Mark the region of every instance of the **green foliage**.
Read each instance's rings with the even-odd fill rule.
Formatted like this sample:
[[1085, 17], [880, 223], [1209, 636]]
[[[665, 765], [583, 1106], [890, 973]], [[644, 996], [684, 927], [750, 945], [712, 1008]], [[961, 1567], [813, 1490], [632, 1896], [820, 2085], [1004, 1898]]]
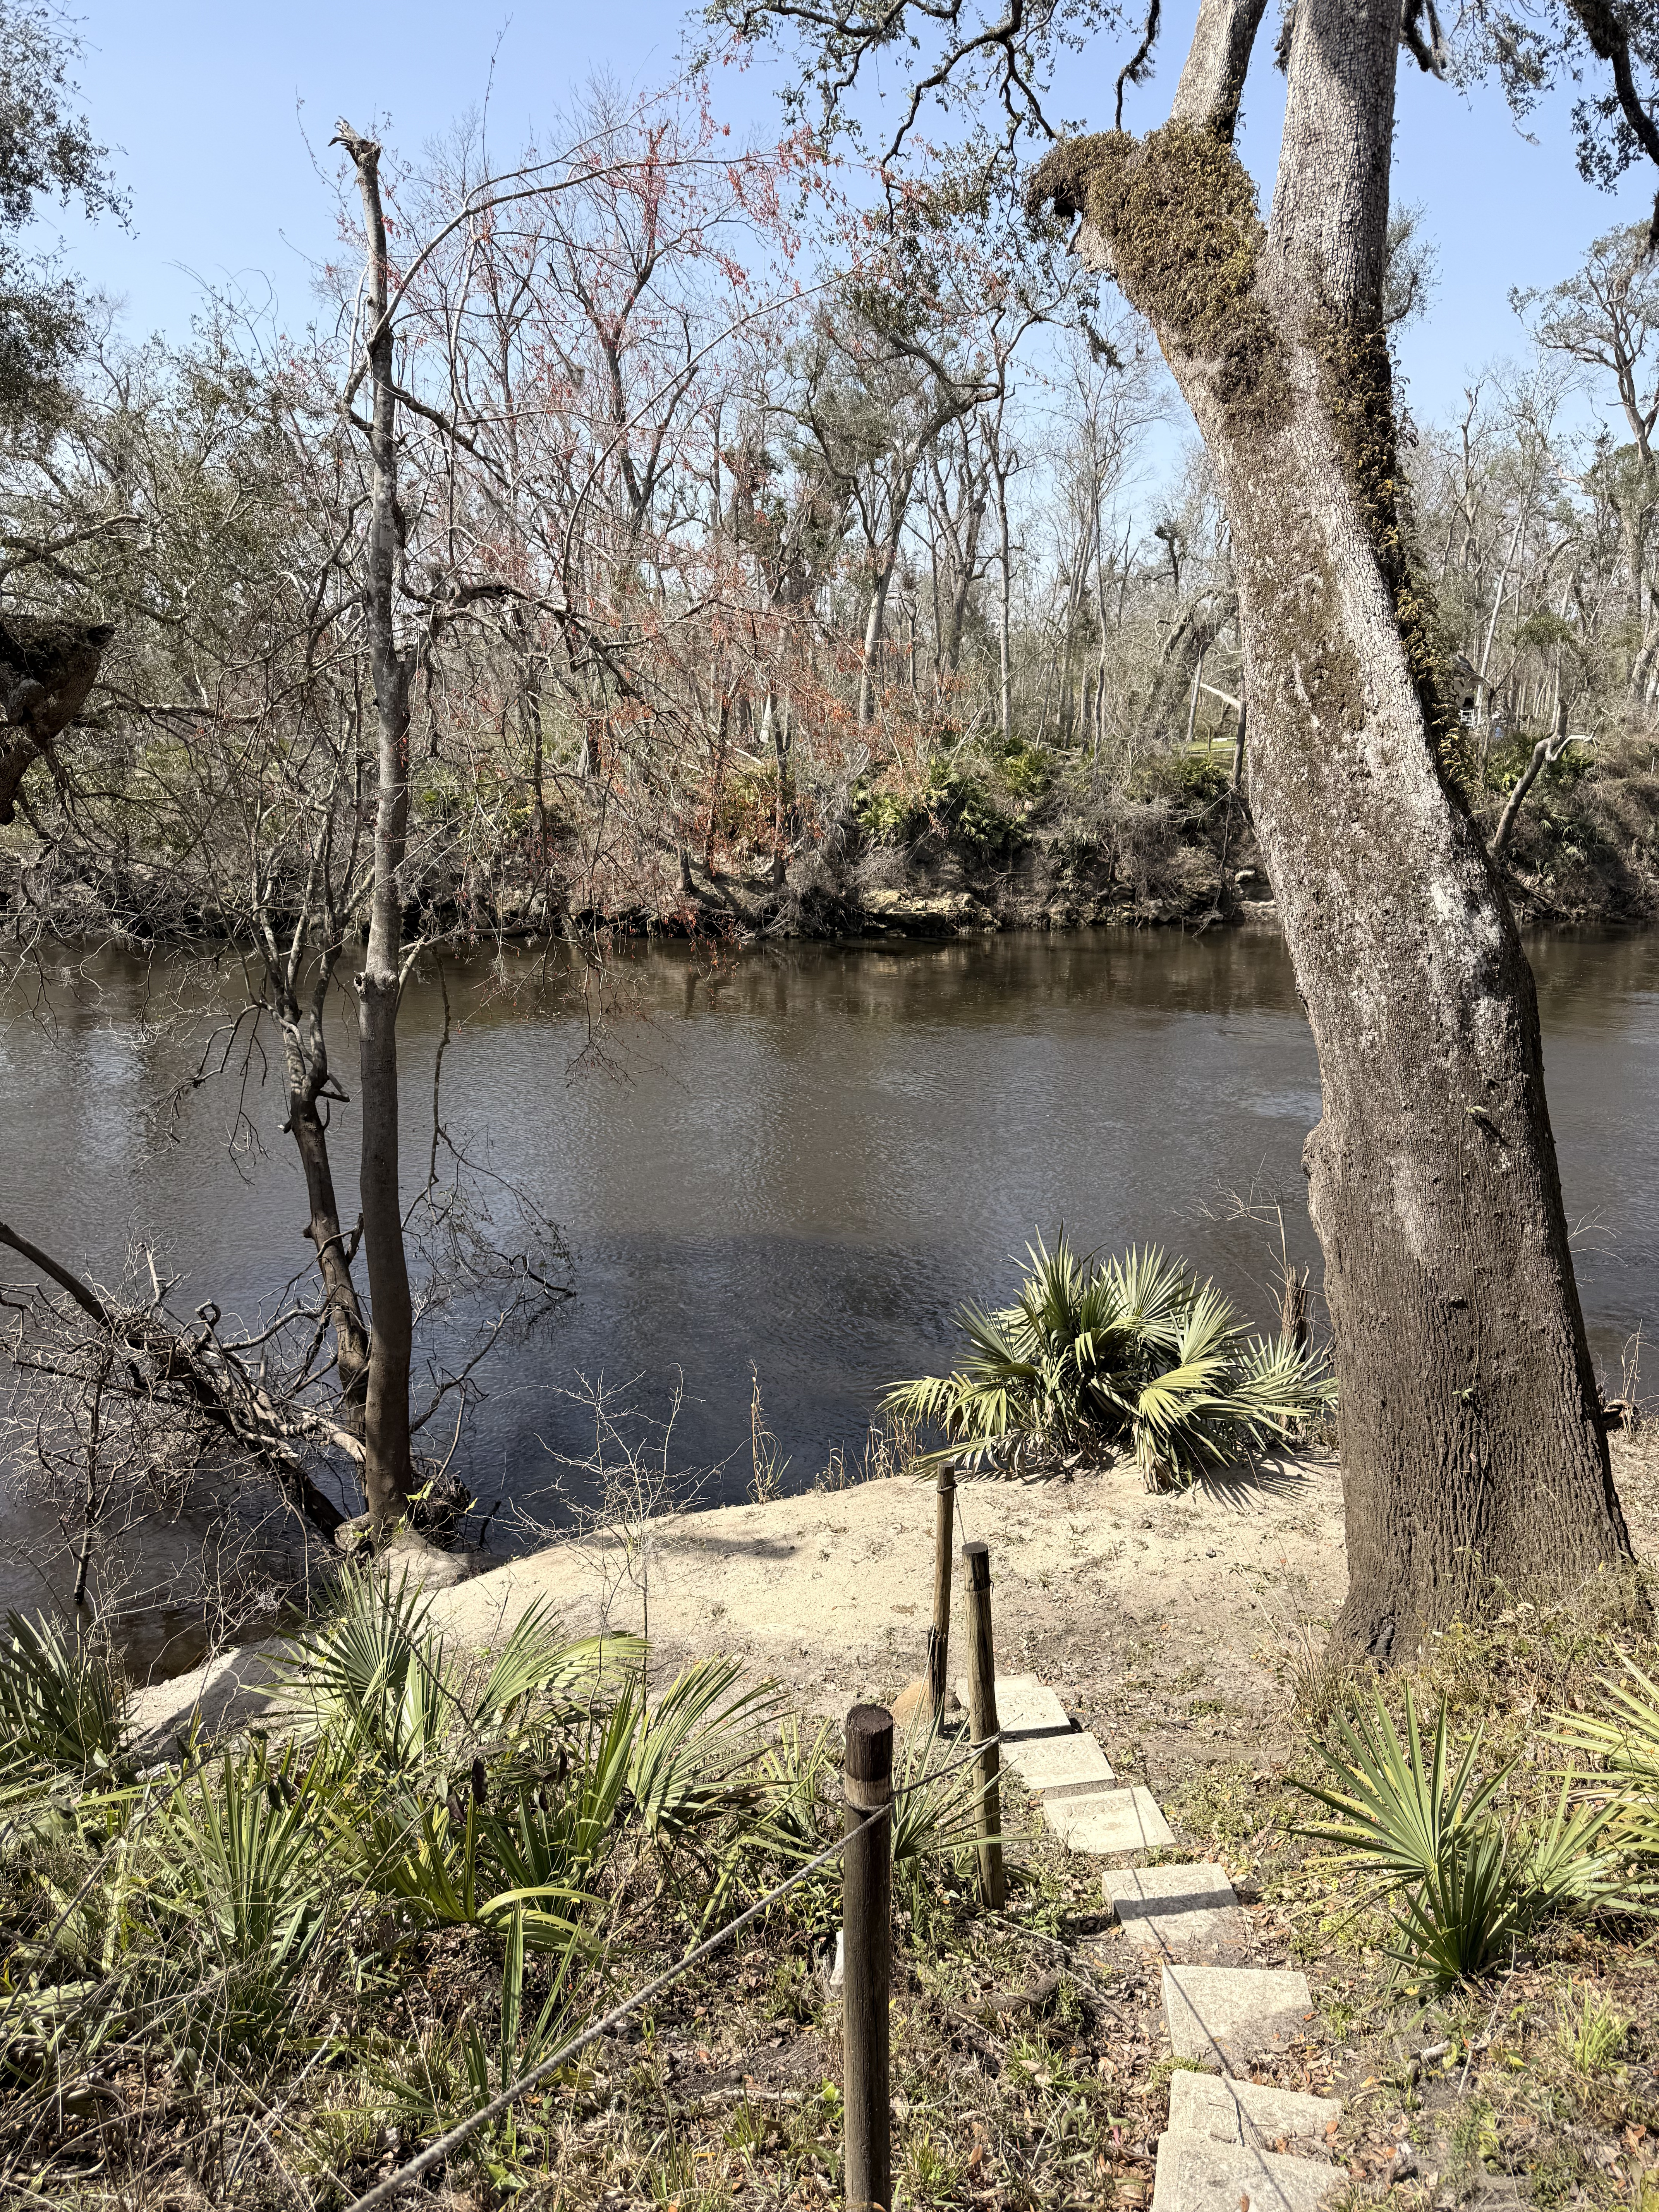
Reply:
[[[410, 2044], [376, 2051], [369, 2071], [380, 2100], [421, 2136], [436, 2135], [487, 2106], [505, 2087], [531, 2071], [558, 2045], [570, 2027], [572, 1952], [567, 1950], [551, 1972], [546, 1994], [528, 2023], [526, 2017], [526, 1928], [524, 1913], [515, 1911], [507, 1925], [503, 1953], [498, 2022], [495, 2037], [488, 2037], [473, 2018], [457, 2037], [430, 2029]], [[509, 2109], [487, 2133], [474, 2135], [465, 2154], [500, 2188], [512, 2185], [520, 2127], [517, 2112]]]
[[88, 302], [53, 257], [22, 250], [19, 243], [43, 201], [78, 202], [87, 217], [125, 211], [106, 167], [106, 149], [94, 139], [88, 119], [75, 112], [76, 91], [70, 74], [82, 51], [59, 12], [35, 0], [12, 0], [0, 12], [0, 419], [9, 430], [58, 428], [72, 406], [67, 382], [71, 362], [89, 341]]
[[534, 1702], [558, 1718], [571, 1719], [592, 1707], [605, 1662], [621, 1668], [637, 1662], [641, 1649], [634, 1638], [618, 1637], [564, 1642], [544, 1605], [529, 1607], [500, 1649], [483, 1682], [469, 1683], [451, 1662], [431, 1626], [432, 1599], [403, 1576], [396, 1585], [371, 1569], [346, 1571], [330, 1610], [292, 1640], [286, 1666], [298, 1701], [309, 1710], [315, 1725], [366, 1751], [394, 1773], [434, 1758], [450, 1736], [498, 1733]]
[[[350, 1575], [326, 1614], [291, 1644], [289, 1673], [301, 1740], [278, 1757], [258, 1740], [164, 1780], [111, 1787], [109, 1774], [76, 1764], [49, 1838], [14, 1822], [3, 1907], [8, 2086], [50, 2106], [112, 2051], [139, 2052], [212, 2093], [300, 2052], [329, 2059], [359, 2091], [313, 2116], [300, 2130], [319, 2173], [366, 2156], [386, 2114], [427, 2131], [474, 2111], [557, 2044], [579, 2008], [606, 1990], [606, 1957], [632, 1907], [660, 1931], [676, 1895], [690, 1895], [692, 1927], [720, 1912], [744, 1869], [775, 1865], [789, 1815], [761, 1761], [761, 1732], [777, 1717], [772, 1686], [744, 1686], [732, 1662], [700, 1662], [651, 1698], [637, 1639], [567, 1644], [543, 1607], [532, 1607], [491, 1656], [458, 1660], [434, 1633], [428, 1601], [386, 1577]], [[381, 2033], [374, 2009], [392, 1962], [414, 1949], [444, 1971], [406, 2036]], [[27, 1711], [58, 1710], [39, 1686], [76, 1680], [70, 1648], [36, 1633], [14, 1639], [13, 1672], [31, 1685]], [[478, 2141], [472, 2154], [503, 2188], [520, 2172], [521, 2112]], [[478, 1966], [500, 1960], [500, 2019], [477, 2014]], [[822, 1739], [793, 1762], [805, 1798], [824, 1759]], [[113, 1702], [101, 1734], [118, 1744], [121, 1708]], [[793, 1810], [810, 1834], [808, 1802]]]
[[826, 1794], [836, 1770], [835, 1731], [830, 1723], [823, 1721], [809, 1739], [804, 1733], [799, 1717], [785, 1717], [775, 1741], [762, 1753], [757, 1769], [765, 1796], [763, 1834], [767, 1848], [786, 1860], [803, 1861], [815, 1855], [828, 1841]]
[[175, 1789], [162, 1850], [177, 1870], [178, 1884], [165, 1907], [195, 1939], [208, 1932], [222, 1959], [280, 1977], [303, 1960], [323, 1934], [325, 1918], [319, 1881], [315, 1776], [300, 1771], [292, 1752], [273, 1770], [262, 1744], [240, 1759], [227, 1753], [217, 1767]]
[[865, 836], [872, 844], [908, 845], [927, 825], [926, 811], [914, 794], [884, 788], [872, 788], [861, 784], [854, 793], [854, 813]]
[[580, 1905], [600, 1878], [619, 1824], [639, 1712], [631, 1684], [605, 1723], [595, 1725], [585, 1750], [563, 1785], [520, 1790], [508, 1817], [488, 1816], [483, 1824], [504, 1889], [484, 1907], [485, 1915], [532, 1908], [527, 1933], [537, 1948], [557, 1948], [570, 1923], [569, 1909]]
[[980, 1797], [973, 1765], [966, 1759], [959, 1745], [941, 1738], [938, 1723], [928, 1712], [927, 1721], [907, 1734], [896, 1762], [892, 1855], [895, 1878], [906, 1890], [913, 1915], [924, 1923], [939, 1909], [940, 1884], [933, 1863], [964, 1850], [974, 1841]]
[[[1514, 731], [1490, 746], [1485, 759], [1485, 789], [1506, 797], [1528, 764], [1539, 732]], [[1545, 763], [1526, 803], [1536, 817], [1553, 794], [1565, 794], [1595, 771], [1595, 763], [1590, 748], [1570, 747], [1554, 761]], [[1481, 781], [1478, 774], [1472, 781], [1478, 790]]]
[[1592, 1988], [1583, 1989], [1578, 2006], [1563, 2003], [1559, 2011], [1558, 2041], [1562, 2052], [1579, 2072], [1589, 2077], [1610, 2069], [1624, 2051], [1630, 2024], [1613, 2005]]
[[[854, 794], [854, 815], [865, 836], [872, 843], [913, 846], [929, 836], [981, 858], [1023, 841], [1023, 828], [998, 806], [987, 779], [937, 758], [930, 766], [927, 781], [920, 789], [901, 790], [860, 782]], [[999, 769], [999, 778], [1015, 796], [1025, 796], [1024, 785], [1037, 789], [1045, 773], [1041, 755], [1020, 746], [1009, 756], [1010, 772], [1023, 788], [1017, 793]]]
[[300, 1702], [308, 1706], [315, 1725], [367, 1750], [395, 1771], [429, 1756], [441, 1741], [451, 1716], [442, 1681], [439, 1650], [428, 1630], [432, 1600], [403, 1577], [396, 1587], [371, 1570], [349, 1570], [343, 1575], [333, 1607], [294, 1640], [288, 1664]]
[[126, 1728], [122, 1691], [115, 1668], [104, 1647], [78, 1634], [67, 1635], [44, 1613], [31, 1620], [13, 1612], [6, 1616], [5, 1639], [0, 1646], [0, 1728], [9, 1757], [59, 1771], [115, 1769], [122, 1761], [126, 1749]]
[[1203, 811], [1226, 799], [1231, 784], [1233, 749], [1231, 740], [1224, 744], [1197, 743], [1147, 755], [1135, 763], [1127, 781], [1128, 796], [1143, 801], [1162, 799], [1186, 811]]
[[1606, 1846], [1609, 1813], [1570, 1809], [1570, 1788], [1565, 1785], [1548, 1826], [1536, 1833], [1504, 1822], [1496, 1808], [1514, 1760], [1482, 1781], [1475, 1772], [1485, 1727], [1478, 1729], [1454, 1771], [1450, 1768], [1447, 1705], [1442, 1699], [1430, 1753], [1425, 1759], [1415, 1700], [1408, 1685], [1405, 1692], [1406, 1738], [1403, 1743], [1376, 1689], [1370, 1714], [1335, 1723], [1335, 1749], [1318, 1747], [1342, 1786], [1297, 1783], [1296, 1786], [1340, 1817], [1334, 1822], [1306, 1824], [1302, 1832], [1343, 1845], [1352, 1861], [1376, 1875], [1369, 1900], [1397, 1899], [1392, 1957], [1403, 1967], [1445, 1984], [1476, 1977], [1509, 1960], [1516, 1946], [1540, 1920], [1562, 1911], [1619, 1902], [1616, 1856]]
[[1017, 801], [1035, 801], [1044, 794], [1053, 780], [1053, 762], [1044, 749], [1017, 741], [996, 759], [994, 769], [995, 780], [1010, 797]]
[[653, 1841], [679, 1842], [752, 1807], [760, 1788], [752, 1772], [756, 1732], [779, 1716], [779, 1694], [769, 1681], [732, 1694], [744, 1669], [741, 1662], [711, 1657], [690, 1665], [635, 1725], [629, 1771], [629, 1788], [647, 1832]]
[[1567, 1748], [1586, 1752], [1599, 1759], [1604, 1771], [1586, 1786], [1601, 1796], [1607, 1815], [1609, 1842], [1621, 1855], [1652, 1864], [1659, 1860], [1659, 1686], [1623, 1654], [1624, 1680], [1602, 1677], [1598, 1685], [1604, 1711], [1586, 1715], [1558, 1715], [1553, 1738]]
[[1250, 1450], [1289, 1439], [1298, 1424], [1330, 1404], [1331, 1388], [1318, 1361], [1286, 1341], [1247, 1338], [1235, 1309], [1219, 1291], [1157, 1249], [1134, 1250], [1109, 1263], [1076, 1254], [1061, 1229], [1052, 1255], [1040, 1240], [1028, 1250], [1032, 1269], [1012, 1306], [988, 1313], [967, 1306], [957, 1316], [969, 1347], [962, 1367], [948, 1375], [896, 1383], [881, 1401], [881, 1411], [943, 1429], [947, 1444], [930, 1457], [964, 1456], [969, 1465], [1008, 1467], [1128, 1447], [1151, 1484], [1168, 1477], [1188, 1481]]

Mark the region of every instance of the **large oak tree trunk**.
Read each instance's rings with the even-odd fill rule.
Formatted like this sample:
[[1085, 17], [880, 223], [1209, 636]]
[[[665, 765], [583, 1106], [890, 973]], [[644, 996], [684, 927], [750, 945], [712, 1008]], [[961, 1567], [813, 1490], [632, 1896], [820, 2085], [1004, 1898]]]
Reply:
[[1139, 143], [1116, 133], [1060, 148], [1039, 176], [1056, 205], [1084, 213], [1117, 281], [1152, 321], [1215, 461], [1231, 528], [1245, 669], [1251, 805], [1320, 1058], [1324, 1109], [1304, 1154], [1336, 1346], [1350, 1584], [1338, 1634], [1376, 1656], [1407, 1657], [1431, 1628], [1475, 1611], [1498, 1583], [1530, 1597], [1552, 1595], [1628, 1554], [1574, 1279], [1547, 1109], [1533, 981], [1501, 885], [1441, 761], [1451, 734], [1437, 698], [1427, 631], [1395, 506], [1394, 423], [1381, 301], [1399, 0], [1298, 0], [1291, 37], [1285, 139], [1271, 226], [1264, 229], [1230, 138], [1261, 0], [1206, 0], [1170, 123]]

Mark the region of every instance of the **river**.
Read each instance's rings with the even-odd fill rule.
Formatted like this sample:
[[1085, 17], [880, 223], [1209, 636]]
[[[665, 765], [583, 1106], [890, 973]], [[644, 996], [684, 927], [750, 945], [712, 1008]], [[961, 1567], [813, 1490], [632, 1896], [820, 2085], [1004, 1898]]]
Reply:
[[[1320, 1106], [1317, 1065], [1282, 945], [1267, 931], [1104, 931], [746, 951], [712, 961], [677, 943], [627, 949], [614, 963], [612, 1016], [596, 1053], [580, 1008], [532, 993], [533, 961], [446, 969], [453, 1035], [443, 1060], [441, 1120], [456, 1146], [529, 1194], [562, 1228], [576, 1296], [528, 1340], [496, 1352], [456, 1463], [484, 1504], [503, 1498], [492, 1542], [530, 1541], [512, 1507], [556, 1525], [592, 1495], [592, 1480], [568, 1465], [592, 1450], [591, 1385], [638, 1410], [635, 1441], [653, 1448], [678, 1390], [667, 1468], [710, 1504], [747, 1494], [753, 1376], [791, 1489], [813, 1484], [837, 1451], [857, 1462], [881, 1384], [949, 1362], [956, 1306], [1009, 1293], [1028, 1237], [1060, 1224], [1088, 1248], [1155, 1241], [1188, 1255], [1264, 1322], [1275, 1316], [1279, 1203], [1291, 1257], [1316, 1261], [1298, 1159]], [[305, 1262], [303, 1183], [286, 1137], [275, 1065], [192, 1085], [212, 1020], [234, 1009], [231, 986], [190, 984], [191, 1019], [172, 1017], [179, 973], [103, 958], [52, 985], [49, 1018], [13, 1008], [0, 1031], [0, 1091], [11, 1165], [7, 1215], [23, 1233], [103, 1282], [117, 1279], [130, 1235], [155, 1242], [185, 1314], [207, 1298], [251, 1323]], [[1550, 1098], [1592, 1348], [1610, 1380], [1643, 1316], [1659, 1311], [1659, 1176], [1650, 1117], [1659, 1054], [1659, 936], [1534, 939]], [[411, 983], [402, 1017], [406, 1188], [426, 1173], [444, 994], [430, 974]], [[11, 1499], [0, 1603], [40, 1602], [40, 1511]], [[343, 1210], [355, 1179], [356, 1122], [337, 1108], [332, 1144]], [[497, 1186], [489, 1202], [501, 1237], [516, 1236], [518, 1203]], [[343, 1002], [334, 1049], [348, 1091], [356, 1053]]]

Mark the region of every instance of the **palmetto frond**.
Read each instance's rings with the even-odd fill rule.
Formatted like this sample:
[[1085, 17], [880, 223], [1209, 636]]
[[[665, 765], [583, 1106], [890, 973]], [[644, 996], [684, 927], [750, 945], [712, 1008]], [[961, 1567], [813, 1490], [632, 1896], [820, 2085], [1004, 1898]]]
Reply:
[[1057, 1347], [1071, 1341], [1077, 1333], [1079, 1309], [1091, 1260], [1079, 1260], [1061, 1227], [1053, 1254], [1048, 1253], [1040, 1236], [1026, 1250], [1032, 1270], [1020, 1292], [1017, 1311], [1023, 1316], [1034, 1342]]
[[1174, 1351], [1199, 1287], [1196, 1279], [1181, 1262], [1167, 1258], [1161, 1248], [1132, 1248], [1121, 1259], [1112, 1261], [1104, 1273], [1120, 1314], [1138, 1340], [1150, 1350]]
[[1483, 1734], [1479, 1728], [1454, 1770], [1449, 1748], [1447, 1707], [1443, 1698], [1426, 1756], [1414, 1698], [1407, 1686], [1403, 1742], [1375, 1688], [1370, 1713], [1337, 1724], [1334, 1748], [1320, 1747], [1340, 1786], [1298, 1783], [1296, 1786], [1338, 1818], [1304, 1825], [1302, 1832], [1336, 1843], [1377, 1877], [1373, 1896], [1398, 1896], [1394, 1957], [1401, 1964], [1448, 1983], [1480, 1974], [1512, 1951], [1513, 1943], [1547, 1913], [1609, 1902], [1642, 1910], [1643, 1899], [1620, 1881], [1611, 1808], [1592, 1812], [1571, 1808], [1571, 1780], [1564, 1785], [1552, 1820], [1540, 1831], [1504, 1825], [1497, 1803], [1513, 1760], [1482, 1781], [1474, 1773]]
[[562, 1717], [573, 1719], [591, 1705], [605, 1670], [617, 1671], [637, 1664], [644, 1650], [636, 1638], [615, 1635], [567, 1640], [543, 1601], [536, 1601], [527, 1608], [495, 1656], [483, 1686], [465, 1699], [466, 1724], [472, 1732], [520, 1711], [533, 1699], [546, 1700]]
[[1622, 1652], [1624, 1679], [1604, 1677], [1600, 1680], [1602, 1709], [1600, 1713], [1559, 1716], [1553, 1738], [1569, 1748], [1589, 1752], [1597, 1757], [1604, 1771], [1586, 1780], [1585, 1786], [1604, 1799], [1613, 1838], [1626, 1854], [1646, 1861], [1659, 1861], [1659, 1686]]
[[974, 1464], [1009, 1464], [1091, 1449], [1103, 1455], [1127, 1443], [1152, 1481], [1168, 1472], [1187, 1479], [1277, 1438], [1330, 1401], [1321, 1364], [1286, 1345], [1245, 1344], [1239, 1316], [1224, 1294], [1157, 1249], [1134, 1249], [1108, 1264], [1077, 1253], [1062, 1228], [1051, 1251], [1039, 1237], [1028, 1249], [1029, 1273], [1015, 1304], [993, 1312], [966, 1305], [956, 1316], [967, 1347], [952, 1374], [896, 1383], [880, 1401], [883, 1412], [942, 1431], [947, 1443], [927, 1461], [954, 1455]]
[[1036, 1383], [1041, 1377], [1042, 1346], [1019, 1325], [1025, 1317], [1019, 1308], [994, 1314], [965, 1305], [959, 1312], [957, 1322], [968, 1340], [969, 1350], [964, 1364], [966, 1378], [978, 1388], [1018, 1388]]
[[441, 1676], [441, 1648], [431, 1629], [431, 1599], [404, 1575], [396, 1583], [373, 1570], [347, 1570], [331, 1609], [295, 1639], [284, 1663], [298, 1698], [320, 1726], [341, 1729], [394, 1770], [421, 1761], [436, 1750], [454, 1716]]
[[635, 1731], [628, 1784], [648, 1834], [671, 1842], [691, 1836], [749, 1803], [760, 1790], [757, 1765], [757, 1735], [778, 1718], [781, 1693], [770, 1680], [738, 1691], [742, 1662], [714, 1656], [689, 1665], [644, 1716]]
[[1337, 1750], [1321, 1753], [1343, 1786], [1297, 1784], [1340, 1818], [1334, 1823], [1309, 1824], [1302, 1832], [1344, 1845], [1353, 1859], [1369, 1864], [1390, 1885], [1431, 1878], [1443, 1862], [1453, 1830], [1479, 1820], [1511, 1771], [1508, 1765], [1482, 1783], [1474, 1776], [1484, 1731], [1479, 1729], [1449, 1780], [1448, 1715], [1443, 1700], [1429, 1757], [1425, 1759], [1415, 1703], [1408, 1686], [1405, 1695], [1406, 1741], [1402, 1743], [1379, 1693], [1374, 1690], [1370, 1714], [1336, 1723]]
[[1136, 1458], [1151, 1478], [1165, 1468], [1187, 1477], [1200, 1472], [1206, 1464], [1222, 1464], [1234, 1454], [1235, 1407], [1226, 1389], [1230, 1365], [1224, 1354], [1185, 1362], [1152, 1379], [1139, 1394], [1133, 1421], [1133, 1438]]
[[1285, 1429], [1316, 1411], [1327, 1410], [1335, 1403], [1335, 1383], [1321, 1360], [1283, 1336], [1273, 1339], [1253, 1339], [1237, 1353], [1232, 1394], [1250, 1409], [1249, 1418], [1265, 1428]]
[[102, 1649], [75, 1631], [67, 1635], [45, 1614], [31, 1619], [9, 1612], [0, 1643], [0, 1721], [8, 1754], [21, 1754], [26, 1761], [66, 1773], [89, 1768], [107, 1769], [119, 1763], [126, 1747], [127, 1728], [124, 1699], [114, 1667]]

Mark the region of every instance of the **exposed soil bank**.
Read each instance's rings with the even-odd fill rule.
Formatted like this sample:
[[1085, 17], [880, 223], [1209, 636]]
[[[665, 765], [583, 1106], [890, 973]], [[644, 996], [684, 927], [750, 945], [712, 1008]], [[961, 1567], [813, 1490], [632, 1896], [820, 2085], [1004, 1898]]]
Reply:
[[[1346, 1589], [1340, 1470], [1333, 1458], [1314, 1455], [1182, 1493], [1149, 1496], [1132, 1465], [1063, 1483], [965, 1483], [958, 1492], [958, 1534], [988, 1540], [993, 1564], [997, 1661], [1002, 1672], [1037, 1671], [1090, 1725], [1110, 1738], [1119, 1770], [1158, 1781], [1199, 1759], [1244, 1756], [1285, 1709], [1290, 1675], [1319, 1650]], [[434, 1621], [460, 1647], [488, 1647], [538, 1599], [553, 1608], [571, 1636], [613, 1630], [649, 1633], [653, 1679], [664, 1682], [687, 1660], [719, 1650], [780, 1681], [802, 1710], [839, 1720], [860, 1698], [889, 1698], [921, 1669], [931, 1607], [934, 1498], [931, 1486], [899, 1480], [667, 1518], [555, 1546], [434, 1594]], [[269, 1645], [252, 1645], [138, 1694], [134, 1718], [148, 1735], [165, 1740], [198, 1707], [210, 1724], [270, 1706]], [[1659, 1466], [1645, 1431], [1613, 1439], [1615, 1473], [1639, 1557], [1659, 1550]]]
[[[757, 854], [753, 871], [711, 873], [691, 860], [669, 902], [647, 895], [628, 913], [582, 913], [581, 923], [637, 931], [829, 939], [891, 935], [948, 936], [1006, 928], [1059, 929], [1106, 923], [1201, 926], [1250, 920], [1277, 927], [1277, 904], [1243, 793], [1234, 793], [1223, 770], [1176, 756], [1147, 764], [1123, 791], [1067, 777], [1033, 802], [968, 781], [908, 802], [866, 803], [799, 851], [780, 882]], [[1530, 796], [1504, 859], [1508, 892], [1518, 921], [1534, 928], [1644, 925], [1659, 917], [1659, 777], [1650, 766], [1650, 745], [1609, 744], [1606, 758], [1553, 770]], [[1465, 794], [1486, 834], [1492, 834], [1511, 780], [1506, 765], [1487, 789]], [[501, 911], [498, 924], [545, 923], [545, 902], [539, 915]]]

